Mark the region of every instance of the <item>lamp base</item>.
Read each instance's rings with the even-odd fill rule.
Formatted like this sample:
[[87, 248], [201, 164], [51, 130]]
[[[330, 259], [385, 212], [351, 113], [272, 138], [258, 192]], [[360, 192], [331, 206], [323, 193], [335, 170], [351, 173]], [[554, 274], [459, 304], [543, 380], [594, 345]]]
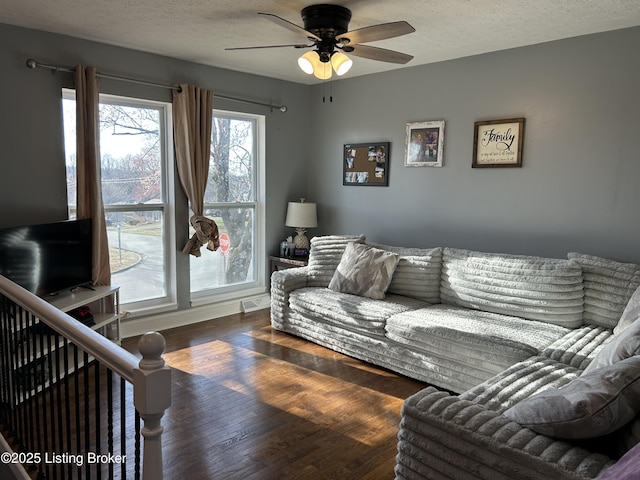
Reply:
[[297, 235], [294, 237], [293, 242], [296, 249], [305, 249], [309, 250], [310, 246], [309, 240], [305, 234], [307, 229], [303, 229], [299, 228], [301, 229], [296, 229]]

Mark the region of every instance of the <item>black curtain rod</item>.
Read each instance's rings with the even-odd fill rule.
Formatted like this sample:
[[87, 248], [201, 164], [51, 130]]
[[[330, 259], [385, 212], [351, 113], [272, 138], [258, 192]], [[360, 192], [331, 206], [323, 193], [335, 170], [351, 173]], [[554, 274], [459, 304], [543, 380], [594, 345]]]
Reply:
[[[180, 87], [176, 85], [171, 85], [141, 80], [129, 77], [97, 72], [97, 77], [116, 80], [156, 87], [180, 91]], [[238, 102], [267, 107], [273, 111], [275, 109], [285, 113], [288, 108], [284, 105], [275, 105], [234, 97], [217, 94], [214, 94], [214, 98], [218, 98], [236, 102]], [[26, 60], [26, 66], [31, 69], [44, 68], [54, 71], [58, 71], [71, 73], [75, 73], [75, 69], [46, 64], [37, 61], [34, 59], [30, 58]]]

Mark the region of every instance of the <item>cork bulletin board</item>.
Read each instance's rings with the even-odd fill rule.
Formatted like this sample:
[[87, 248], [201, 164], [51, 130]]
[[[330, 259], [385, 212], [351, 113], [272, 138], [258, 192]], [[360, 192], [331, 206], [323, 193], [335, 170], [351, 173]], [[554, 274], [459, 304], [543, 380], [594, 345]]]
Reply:
[[374, 143], [350, 144], [344, 145], [343, 154], [343, 185], [356, 186], [388, 186], [389, 178], [389, 142], [372, 142]]

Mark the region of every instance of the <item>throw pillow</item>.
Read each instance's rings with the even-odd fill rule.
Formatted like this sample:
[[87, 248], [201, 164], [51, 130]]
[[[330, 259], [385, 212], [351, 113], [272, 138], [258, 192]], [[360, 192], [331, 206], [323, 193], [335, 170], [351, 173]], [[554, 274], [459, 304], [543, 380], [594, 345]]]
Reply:
[[364, 235], [357, 236], [351, 235], [328, 235], [324, 236], [315, 236], [310, 241], [311, 246], [308, 264], [308, 287], [327, 287], [339, 263], [347, 245], [352, 242], [364, 243], [365, 239]]
[[613, 331], [614, 335], [617, 335], [632, 324], [636, 320], [640, 317], [640, 286], [635, 291], [631, 297], [624, 310], [616, 326]]
[[612, 466], [607, 469], [597, 477], [597, 480], [637, 480], [640, 476], [640, 444], [637, 444], [629, 450]]
[[[630, 313], [627, 317], [628, 326], [612, 336], [608, 343], [604, 345], [584, 371], [582, 375], [588, 374], [599, 368], [608, 366], [635, 355], [640, 355], [640, 321], [632, 321], [640, 318], [640, 305], [636, 305], [636, 308], [628, 309]], [[632, 315], [630, 312], [633, 310], [638, 310]], [[636, 300], [640, 302], [640, 294]], [[631, 306], [633, 296], [629, 303]], [[625, 318], [625, 313], [622, 317]]]
[[510, 419], [538, 433], [552, 437], [566, 439], [590, 438], [604, 435], [619, 429], [633, 419], [640, 408], [640, 357], [632, 357], [607, 367], [598, 369], [589, 374], [578, 377], [562, 388], [558, 389], [553, 388], [532, 396], [520, 402], [506, 411], [504, 415]]
[[573, 252], [569, 252], [567, 257], [577, 262], [582, 266], [584, 281], [584, 322], [610, 328], [616, 326], [624, 309], [633, 293], [640, 285], [640, 264], [624, 263], [598, 256]]
[[366, 297], [374, 299], [383, 299], [388, 288], [399, 260], [400, 255], [358, 243], [353, 242], [348, 244], [332, 278], [329, 284], [328, 288], [332, 290]]

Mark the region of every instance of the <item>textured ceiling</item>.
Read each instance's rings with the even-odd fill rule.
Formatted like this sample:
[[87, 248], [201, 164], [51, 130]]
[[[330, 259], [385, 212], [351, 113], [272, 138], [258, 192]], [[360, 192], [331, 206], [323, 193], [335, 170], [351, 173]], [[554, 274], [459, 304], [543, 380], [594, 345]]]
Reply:
[[[315, 2], [291, 0], [0, 0], [0, 22], [77, 37], [214, 66], [309, 84], [319, 81], [299, 71], [296, 60], [304, 51], [291, 48], [245, 51], [225, 51], [225, 47], [303, 43], [305, 39], [257, 14], [261, 12], [272, 13], [301, 26], [300, 9]], [[397, 65], [356, 58], [348, 77], [413, 66], [565, 38], [640, 25], [640, 0], [342, 0], [334, 3], [350, 8], [353, 14], [349, 30], [376, 24], [406, 19], [417, 31], [405, 36], [368, 44], [409, 54], [416, 57], [406, 65]]]

